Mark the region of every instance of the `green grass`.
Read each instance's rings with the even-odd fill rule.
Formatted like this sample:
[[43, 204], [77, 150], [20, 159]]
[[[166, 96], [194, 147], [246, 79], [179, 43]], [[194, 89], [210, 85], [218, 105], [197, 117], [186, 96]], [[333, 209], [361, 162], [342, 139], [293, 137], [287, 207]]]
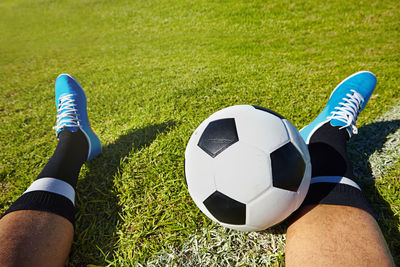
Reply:
[[[376, 201], [381, 225], [390, 247], [399, 265], [399, 157], [397, 153], [392, 165], [376, 177], [367, 158], [376, 151], [381, 151], [387, 135], [393, 134], [399, 125], [396, 121], [371, 124], [400, 102], [400, 2], [396, 0], [346, 1], [206, 1], [107, 1], [95, 0], [67, 1], [1, 0], [0, 5], [0, 152], [0, 213], [4, 211], [31, 183], [52, 153], [57, 143], [51, 128], [55, 124], [54, 81], [59, 73], [67, 72], [75, 76], [87, 92], [89, 115], [94, 129], [104, 144], [104, 154], [83, 167], [78, 185], [76, 233], [69, 264], [75, 266], [90, 264], [100, 265], [143, 264], [189, 264], [212, 262], [221, 264], [284, 263], [284, 229], [258, 234], [242, 234], [217, 227], [197, 209], [188, 194], [183, 181], [183, 162], [185, 145], [194, 129], [210, 114], [226, 106], [237, 104], [253, 104], [267, 107], [281, 113], [300, 128], [310, 122], [323, 107], [333, 87], [350, 73], [366, 69], [377, 74], [378, 86], [373, 97], [359, 119], [360, 138], [353, 142], [359, 150], [351, 156], [358, 161], [359, 174], [364, 175], [367, 195], [371, 201]], [[378, 131], [377, 146], [360, 137], [373, 133], [374, 128], [390, 130]], [[217, 243], [229, 236], [233, 242]], [[199, 246], [191, 245], [197, 239]]]

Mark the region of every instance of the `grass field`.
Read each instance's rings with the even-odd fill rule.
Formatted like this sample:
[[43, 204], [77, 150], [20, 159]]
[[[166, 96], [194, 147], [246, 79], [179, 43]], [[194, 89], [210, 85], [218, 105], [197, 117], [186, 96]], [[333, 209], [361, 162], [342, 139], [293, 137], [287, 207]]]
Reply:
[[52, 128], [55, 124], [54, 81], [59, 73], [73, 74], [86, 90], [92, 126], [105, 146], [102, 155], [83, 166], [78, 184], [76, 233], [69, 261], [69, 266], [102, 265], [222, 265], [284, 264], [285, 224], [260, 233], [240, 233], [219, 227], [203, 215], [192, 202], [183, 181], [183, 162], [185, 145], [194, 129], [210, 114], [226, 106], [237, 104], [254, 104], [273, 109], [289, 119], [298, 128], [303, 127], [321, 111], [332, 89], [349, 74], [361, 70], [370, 70], [378, 76], [378, 87], [359, 119], [360, 134], [351, 143], [351, 157], [356, 161], [356, 173], [364, 178], [361, 182], [379, 217], [379, 222], [396, 261], [400, 266], [400, 181], [399, 129], [400, 125], [400, 4], [399, 0], [265, 1], [170, 1], [40, 0], [0, 0], [0, 213], [4, 212], [32, 182], [54, 150], [57, 142]]

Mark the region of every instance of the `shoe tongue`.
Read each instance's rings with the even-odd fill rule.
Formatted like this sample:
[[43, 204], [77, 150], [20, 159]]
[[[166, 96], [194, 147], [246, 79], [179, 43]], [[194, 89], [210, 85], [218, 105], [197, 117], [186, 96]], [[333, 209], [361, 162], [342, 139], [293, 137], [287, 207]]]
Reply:
[[346, 125], [344, 122], [336, 119], [332, 119], [331, 121], [330, 119], [330, 124], [333, 126], [340, 126], [342, 127]]

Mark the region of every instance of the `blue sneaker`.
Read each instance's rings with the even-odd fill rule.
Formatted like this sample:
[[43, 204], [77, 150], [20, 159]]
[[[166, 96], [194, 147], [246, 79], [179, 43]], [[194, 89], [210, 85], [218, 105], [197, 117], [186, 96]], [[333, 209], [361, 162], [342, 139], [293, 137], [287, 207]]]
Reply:
[[88, 157], [87, 158], [88, 161], [100, 154], [102, 149], [102, 146], [100, 141], [96, 134], [91, 129], [87, 113], [87, 104], [85, 92], [75, 78], [67, 74], [60, 74], [57, 78], [55, 84], [55, 98], [57, 109], [57, 125], [52, 128], [56, 130], [57, 137], [61, 131], [68, 130], [75, 133], [79, 128], [85, 135], [89, 145]]
[[376, 85], [376, 78], [373, 73], [366, 71], [360, 71], [348, 77], [337, 86], [332, 93], [326, 106], [314, 121], [299, 131], [306, 144], [309, 144], [312, 135], [323, 125], [328, 122], [333, 126], [339, 126], [341, 129], [346, 128], [350, 137], [354, 134], [359, 133], [355, 125], [359, 113], [363, 110], [369, 99]]

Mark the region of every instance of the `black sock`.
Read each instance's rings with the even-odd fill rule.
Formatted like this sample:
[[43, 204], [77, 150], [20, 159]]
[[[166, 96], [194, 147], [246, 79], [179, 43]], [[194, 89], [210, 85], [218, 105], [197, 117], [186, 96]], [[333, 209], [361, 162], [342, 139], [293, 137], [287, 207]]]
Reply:
[[59, 132], [59, 142], [53, 155], [48, 162], [37, 178], [38, 179], [45, 177], [50, 177], [59, 179], [64, 181], [68, 183], [75, 189], [81, 167], [86, 160], [88, 155], [88, 142], [83, 132], [80, 129], [76, 132], [71, 132], [67, 130]]
[[59, 142], [53, 155], [35, 181], [31, 185], [24, 194], [13, 203], [3, 216], [11, 212], [19, 210], [36, 210], [45, 211], [57, 214], [67, 219], [74, 225], [74, 211], [75, 213], [74, 201], [75, 189], [79, 174], [80, 169], [87, 157], [88, 153], [88, 143], [85, 136], [81, 130], [75, 132], [64, 130], [59, 133]]
[[[350, 184], [334, 182], [333, 179], [326, 176], [336, 177], [342, 177], [358, 182], [353, 172], [353, 167], [348, 157], [346, 148], [349, 135], [345, 128], [335, 127], [331, 126], [328, 121], [314, 133], [308, 146], [310, 154], [312, 167], [312, 175], [311, 184], [307, 195], [302, 206], [313, 204], [324, 204], [350, 206], [362, 209], [374, 216], [371, 206], [361, 191], [361, 190]], [[332, 182], [319, 182], [313, 183], [313, 178], [322, 177], [328, 180], [332, 179]]]
[[339, 129], [341, 127], [332, 127], [329, 122], [318, 129], [316, 133], [314, 133], [310, 140], [308, 147], [310, 153], [312, 168], [312, 177], [323, 176], [343, 176], [355, 181], [356, 179], [353, 173], [353, 167], [347, 155], [346, 145], [349, 138], [349, 134], [345, 128]]

